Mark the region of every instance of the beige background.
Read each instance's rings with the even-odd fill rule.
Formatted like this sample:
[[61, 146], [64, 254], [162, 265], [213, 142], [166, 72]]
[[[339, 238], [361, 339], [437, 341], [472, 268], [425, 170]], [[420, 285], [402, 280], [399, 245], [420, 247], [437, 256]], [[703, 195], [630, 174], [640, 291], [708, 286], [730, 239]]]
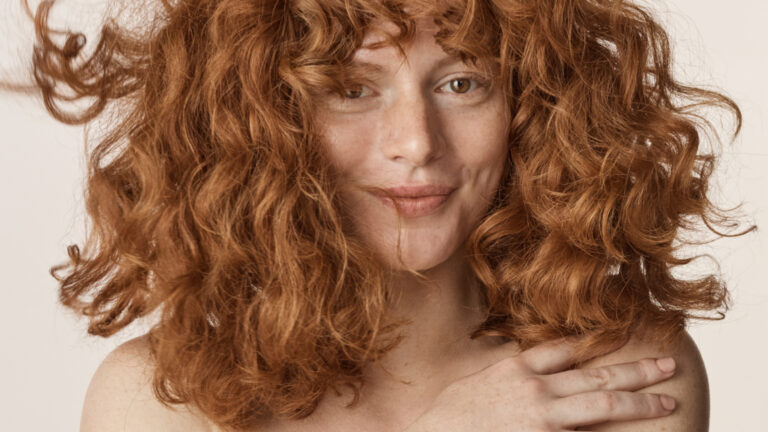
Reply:
[[[48, 275], [48, 268], [65, 257], [65, 246], [83, 239], [83, 210], [81, 187], [83, 173], [82, 130], [52, 121], [36, 102], [0, 94], [0, 265], [3, 289], [0, 307], [0, 339], [3, 345], [0, 360], [0, 429], [11, 431], [74, 431], [78, 429], [80, 410], [89, 379], [104, 356], [119, 343], [143, 331], [137, 325], [108, 340], [85, 335], [85, 324], [56, 304], [56, 282]], [[744, 201], [747, 220], [762, 226], [762, 232], [735, 239], [722, 239], [701, 250], [715, 256], [732, 291], [735, 306], [724, 321], [695, 323], [690, 330], [700, 347], [709, 372], [711, 391], [711, 430], [719, 432], [740, 431], [768, 431], [768, 295], [764, 273], [768, 264], [768, 147], [768, 73], [768, 3], [763, 0], [737, 0], [730, 2], [689, 0], [648, 0], [674, 36], [678, 72], [689, 82], [712, 85], [726, 90], [743, 107], [745, 126], [734, 146], [726, 146], [713, 194], [725, 207]], [[23, 58], [29, 54], [31, 27], [23, 19], [16, 0], [3, 0], [0, 6], [0, 74], [18, 73]], [[62, 8], [54, 15], [88, 32], [96, 27], [105, 0], [60, 0]], [[711, 262], [700, 262], [685, 273], [692, 275], [713, 268]]]

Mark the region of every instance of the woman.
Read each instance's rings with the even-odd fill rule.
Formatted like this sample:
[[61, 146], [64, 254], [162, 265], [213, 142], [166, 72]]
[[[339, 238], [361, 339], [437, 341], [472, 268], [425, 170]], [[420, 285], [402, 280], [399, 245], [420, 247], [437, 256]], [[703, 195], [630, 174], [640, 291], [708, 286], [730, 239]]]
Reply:
[[[684, 326], [696, 312], [724, 310], [728, 293], [718, 280], [678, 281], [668, 269], [691, 261], [674, 255], [680, 232], [699, 216], [710, 226], [730, 221], [705, 196], [714, 156], [697, 154], [702, 124], [692, 110], [694, 102], [740, 112], [732, 101], [719, 94], [678, 84], [671, 76], [666, 34], [643, 9], [622, 1], [447, 1], [443, 2], [198, 0], [167, 3], [143, 34], [107, 24], [94, 53], [82, 60], [83, 38], [71, 34], [62, 48], [55, 45], [45, 21], [52, 3], [44, 2], [35, 15], [39, 39], [34, 75], [52, 115], [68, 123], [88, 122], [114, 107], [120, 118], [91, 152], [87, 206], [94, 225], [83, 251], [71, 246], [69, 263], [54, 268], [64, 304], [90, 317], [90, 333], [108, 336], [157, 309], [160, 317], [150, 333], [116, 349], [94, 375], [83, 412], [82, 430], [410, 431], [445, 430], [706, 430], [708, 409], [704, 366]], [[94, 97], [92, 106], [80, 114], [68, 114], [55, 103], [68, 97], [55, 84], [66, 84], [80, 97]]]

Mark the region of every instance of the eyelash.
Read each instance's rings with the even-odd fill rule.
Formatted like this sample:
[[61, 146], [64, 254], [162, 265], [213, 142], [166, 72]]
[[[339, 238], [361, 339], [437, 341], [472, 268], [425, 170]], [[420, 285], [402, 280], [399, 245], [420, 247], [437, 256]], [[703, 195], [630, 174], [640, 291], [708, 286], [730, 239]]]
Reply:
[[[461, 97], [469, 96], [467, 95], [473, 91], [471, 90], [483, 89], [489, 87], [489, 82], [485, 79], [477, 75], [469, 74], [469, 75], [457, 77], [451, 79], [442, 86], [440, 88], [444, 87], [454, 81], [459, 80], [469, 80], [475, 83], [475, 86], [470, 90], [464, 93], [457, 93], [448, 91], [449, 93], [453, 93]], [[363, 95], [355, 98], [351, 97], [347, 97], [343, 94], [339, 95], [343, 101], [355, 101], [359, 100], [363, 98]], [[362, 84], [356, 84], [362, 87], [366, 87]]]

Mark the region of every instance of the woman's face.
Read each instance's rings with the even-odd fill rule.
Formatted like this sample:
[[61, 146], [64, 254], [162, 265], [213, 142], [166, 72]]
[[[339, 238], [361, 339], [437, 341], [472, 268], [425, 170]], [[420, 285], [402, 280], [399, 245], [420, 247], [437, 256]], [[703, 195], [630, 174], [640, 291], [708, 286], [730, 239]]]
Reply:
[[[428, 21], [418, 21], [416, 38], [405, 49], [407, 56], [405, 62], [395, 47], [386, 47], [373, 50], [362, 48], [355, 53], [354, 62], [373, 65], [365, 80], [347, 88], [345, 97], [333, 94], [324, 96], [317, 118], [326, 152], [345, 184], [355, 183], [386, 188], [402, 188], [392, 191], [394, 195], [430, 195], [425, 197], [397, 199], [402, 208], [401, 255], [404, 264], [416, 270], [428, 270], [444, 262], [456, 252], [487, 210], [499, 185], [508, 151], [507, 134], [509, 111], [500, 89], [485, 86], [480, 70], [464, 64], [458, 58], [448, 56], [435, 41], [433, 34], [437, 29]], [[397, 257], [397, 214], [389, 200], [357, 188], [348, 188], [341, 194], [346, 214], [352, 221], [354, 229], [375, 252], [394, 268], [402, 269]], [[363, 46], [383, 39], [380, 31], [397, 32], [392, 23], [380, 23], [366, 35]]]

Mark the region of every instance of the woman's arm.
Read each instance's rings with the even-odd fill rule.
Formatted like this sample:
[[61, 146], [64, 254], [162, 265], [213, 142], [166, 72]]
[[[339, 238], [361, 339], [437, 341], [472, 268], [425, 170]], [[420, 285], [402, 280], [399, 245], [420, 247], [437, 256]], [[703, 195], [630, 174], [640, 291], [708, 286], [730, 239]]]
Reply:
[[637, 391], [651, 393], [662, 393], [672, 396], [677, 402], [675, 411], [668, 416], [651, 419], [620, 422], [610, 422], [585, 428], [597, 432], [653, 432], [664, 431], [687, 432], [707, 432], [709, 427], [709, 396], [707, 376], [704, 364], [697, 346], [688, 333], [684, 332], [682, 337], [672, 346], [664, 348], [650, 341], [643, 340], [633, 336], [628, 343], [618, 350], [583, 364], [582, 369], [604, 366], [610, 364], [635, 361], [642, 358], [672, 356], [676, 361], [677, 366], [675, 375], [669, 379]]
[[152, 364], [148, 342], [145, 335], [131, 340], [121, 345], [108, 355], [97, 370], [92, 379], [87, 392], [83, 409], [80, 428], [81, 432], [210, 432], [210, 428], [204, 420], [183, 407], [168, 408], [155, 398], [152, 388]]

